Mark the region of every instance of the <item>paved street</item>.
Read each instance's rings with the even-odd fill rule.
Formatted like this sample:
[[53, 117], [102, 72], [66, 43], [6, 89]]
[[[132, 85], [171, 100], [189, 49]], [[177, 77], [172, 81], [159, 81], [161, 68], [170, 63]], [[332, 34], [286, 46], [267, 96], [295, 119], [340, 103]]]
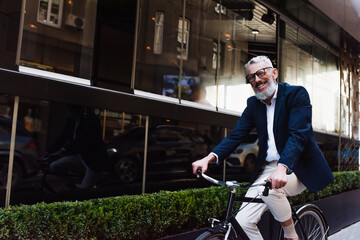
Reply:
[[350, 240], [356, 240], [360, 239], [360, 220], [359, 222], [355, 223], [340, 231], [332, 235], [327, 239], [331, 240], [345, 240], [343, 239]]

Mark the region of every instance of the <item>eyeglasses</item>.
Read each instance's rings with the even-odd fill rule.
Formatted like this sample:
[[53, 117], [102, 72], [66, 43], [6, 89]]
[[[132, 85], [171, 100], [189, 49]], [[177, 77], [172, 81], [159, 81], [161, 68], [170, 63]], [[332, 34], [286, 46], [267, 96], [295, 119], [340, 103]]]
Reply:
[[262, 68], [255, 72], [255, 73], [247, 75], [246, 78], [249, 83], [253, 83], [255, 80], [255, 75], [259, 77], [260, 78], [264, 77], [266, 73], [266, 71], [265, 70], [269, 68], [273, 68], [271, 67], [264, 67], [266, 68]]

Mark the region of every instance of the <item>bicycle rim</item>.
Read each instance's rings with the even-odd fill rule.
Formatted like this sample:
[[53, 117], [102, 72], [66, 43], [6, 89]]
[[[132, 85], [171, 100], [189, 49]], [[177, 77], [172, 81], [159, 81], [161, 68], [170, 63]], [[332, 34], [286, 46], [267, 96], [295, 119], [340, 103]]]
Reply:
[[[316, 209], [310, 206], [306, 206], [305, 208], [301, 209], [298, 215], [300, 223], [300, 225], [298, 221], [295, 222], [295, 227], [296, 231], [299, 236], [300, 239], [317, 240], [327, 240], [327, 231], [326, 226], [321, 215], [320, 214]], [[302, 231], [301, 227], [302, 227], [304, 231]]]
[[203, 233], [196, 238], [196, 240], [224, 240], [225, 235], [224, 233], [214, 232], [207, 231]]

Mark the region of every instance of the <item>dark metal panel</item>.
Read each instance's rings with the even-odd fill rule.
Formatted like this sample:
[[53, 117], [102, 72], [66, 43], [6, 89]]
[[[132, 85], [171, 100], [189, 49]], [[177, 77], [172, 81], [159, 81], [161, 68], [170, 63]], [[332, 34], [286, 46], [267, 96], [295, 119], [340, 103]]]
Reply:
[[132, 94], [90, 86], [75, 84], [47, 79], [43, 77], [30, 75], [4, 69], [0, 69], [0, 93], [4, 94], [15, 95], [43, 100], [97, 107], [117, 111], [133, 113], [169, 119], [193, 122], [213, 125], [227, 127], [233, 127], [239, 116], [208, 110], [200, 109], [193, 107], [161, 101]]

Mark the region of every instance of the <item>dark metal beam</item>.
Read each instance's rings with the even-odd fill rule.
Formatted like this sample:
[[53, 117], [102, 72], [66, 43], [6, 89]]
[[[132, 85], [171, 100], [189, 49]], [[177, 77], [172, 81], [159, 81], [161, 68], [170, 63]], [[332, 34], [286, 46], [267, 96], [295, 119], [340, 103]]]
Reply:
[[41, 77], [4, 69], [0, 69], [0, 93], [4, 94], [15, 95], [22, 97], [27, 97], [42, 100], [82, 105], [107, 109], [114, 111], [133, 113], [175, 120], [192, 122], [212, 125], [226, 127], [233, 127], [239, 117], [237, 116], [225, 113], [221, 113], [216, 111], [206, 110], [180, 104], [171, 103], [132, 94], [90, 86], [69, 83], [48, 79]]

